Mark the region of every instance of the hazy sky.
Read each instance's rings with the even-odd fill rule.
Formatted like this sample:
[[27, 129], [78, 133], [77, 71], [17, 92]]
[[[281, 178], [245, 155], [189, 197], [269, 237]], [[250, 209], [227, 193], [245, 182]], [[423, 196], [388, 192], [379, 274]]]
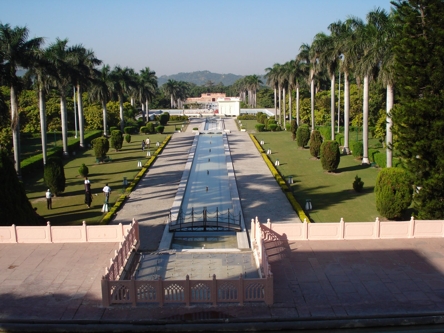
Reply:
[[45, 37], [47, 46], [58, 38], [68, 38], [69, 45], [80, 44], [95, 51], [96, 57], [112, 67], [116, 65], [132, 67], [136, 72], [147, 66], [156, 72], [157, 76], [204, 70], [224, 74], [232, 73], [240, 75], [261, 74], [275, 63], [284, 63], [295, 58], [302, 43], [311, 43], [315, 34], [319, 32], [328, 33], [328, 25], [339, 20], [344, 20], [349, 16], [356, 16], [364, 19], [368, 12], [378, 7], [390, 11], [390, 0], [71, 0], [0, 0], [0, 22], [13, 26], [27, 26], [30, 31], [30, 37]]

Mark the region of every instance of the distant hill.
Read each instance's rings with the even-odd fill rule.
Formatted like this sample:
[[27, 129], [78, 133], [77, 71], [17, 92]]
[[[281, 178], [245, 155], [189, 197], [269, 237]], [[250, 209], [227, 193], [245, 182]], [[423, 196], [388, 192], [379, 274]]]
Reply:
[[211, 81], [216, 85], [221, 82], [225, 86], [231, 85], [236, 81], [245, 76], [239, 75], [231, 74], [221, 74], [213, 73], [209, 71], [195, 71], [197, 72], [185, 73], [180, 73], [168, 76], [164, 75], [158, 78], [158, 85], [159, 87], [170, 79], [178, 81], [183, 81], [193, 83], [199, 86], [203, 86], [206, 82]]

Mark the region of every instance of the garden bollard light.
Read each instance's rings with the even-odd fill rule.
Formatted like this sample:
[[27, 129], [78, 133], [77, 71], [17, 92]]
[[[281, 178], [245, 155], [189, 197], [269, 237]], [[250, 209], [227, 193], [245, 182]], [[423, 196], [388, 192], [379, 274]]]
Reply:
[[137, 168], [138, 167], [142, 167], [142, 165], [141, 160], [138, 160]]
[[306, 199], [305, 210], [312, 210], [312, 206], [311, 199]]

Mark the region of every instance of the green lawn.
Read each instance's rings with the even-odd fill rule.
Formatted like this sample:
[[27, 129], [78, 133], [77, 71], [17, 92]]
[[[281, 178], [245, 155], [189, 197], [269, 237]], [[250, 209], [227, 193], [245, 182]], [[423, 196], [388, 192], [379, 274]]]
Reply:
[[[355, 159], [352, 155], [342, 156], [338, 169], [336, 173], [328, 173], [322, 169], [321, 162], [310, 155], [309, 149], [300, 149], [291, 138], [291, 132], [263, 132], [254, 133], [259, 142], [264, 140], [264, 150], [271, 149], [271, 159], [274, 163], [278, 158], [281, 165], [277, 168], [285, 178], [292, 176], [294, 182], [291, 187], [297, 200], [304, 208], [306, 200], [310, 198], [314, 209], [308, 212], [312, 222], [338, 222], [342, 216], [346, 222], [374, 221], [378, 214], [375, 205], [374, 187], [378, 169], [361, 165], [361, 161]], [[354, 191], [352, 185], [356, 174], [364, 181], [364, 190], [360, 194]]]
[[[132, 135], [131, 143], [124, 142], [122, 150], [116, 152], [112, 147], [108, 153], [112, 161], [105, 163], [97, 163], [92, 149], [77, 152], [75, 156], [66, 157], [65, 164], [66, 189], [63, 194], [53, 199], [53, 210], [46, 210], [45, 192], [47, 188], [43, 181], [43, 172], [23, 180], [27, 195], [33, 206], [38, 208], [38, 213], [50, 221], [52, 225], [60, 225], [81, 224], [84, 220], [89, 224], [98, 224], [104, 215], [101, 211], [104, 200], [102, 190], [107, 182], [113, 191], [110, 197], [110, 205], [114, 203], [123, 191], [123, 178], [126, 177], [129, 183], [141, 169], [137, 165], [139, 160], [144, 164], [147, 160], [147, 150], [141, 151], [141, 141], [149, 137], [151, 141], [151, 154], [157, 149], [156, 142], [162, 142], [168, 134], [173, 134], [176, 124], [179, 129], [183, 122], [169, 122], [163, 134], [147, 135], [138, 134]], [[88, 208], [84, 202], [84, 188], [83, 179], [77, 171], [83, 162], [89, 167], [89, 178], [91, 182], [91, 187], [94, 194], [91, 208]]]

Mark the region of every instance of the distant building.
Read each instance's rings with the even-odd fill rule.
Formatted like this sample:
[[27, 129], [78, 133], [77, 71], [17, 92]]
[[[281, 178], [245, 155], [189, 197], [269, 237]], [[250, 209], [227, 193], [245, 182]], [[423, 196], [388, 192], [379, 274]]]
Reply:
[[191, 106], [193, 109], [193, 105], [195, 105], [194, 109], [195, 108], [198, 108], [212, 110], [217, 110], [218, 106], [217, 100], [220, 98], [225, 98], [227, 94], [223, 93], [204, 93], [200, 95], [202, 96], [201, 97], [197, 97], [187, 98], [184, 104], [187, 105]]
[[218, 111], [219, 115], [224, 116], [228, 116], [235, 117], [239, 116], [240, 112], [240, 98], [238, 97], [223, 97], [225, 98], [220, 98], [217, 100], [218, 106]]

